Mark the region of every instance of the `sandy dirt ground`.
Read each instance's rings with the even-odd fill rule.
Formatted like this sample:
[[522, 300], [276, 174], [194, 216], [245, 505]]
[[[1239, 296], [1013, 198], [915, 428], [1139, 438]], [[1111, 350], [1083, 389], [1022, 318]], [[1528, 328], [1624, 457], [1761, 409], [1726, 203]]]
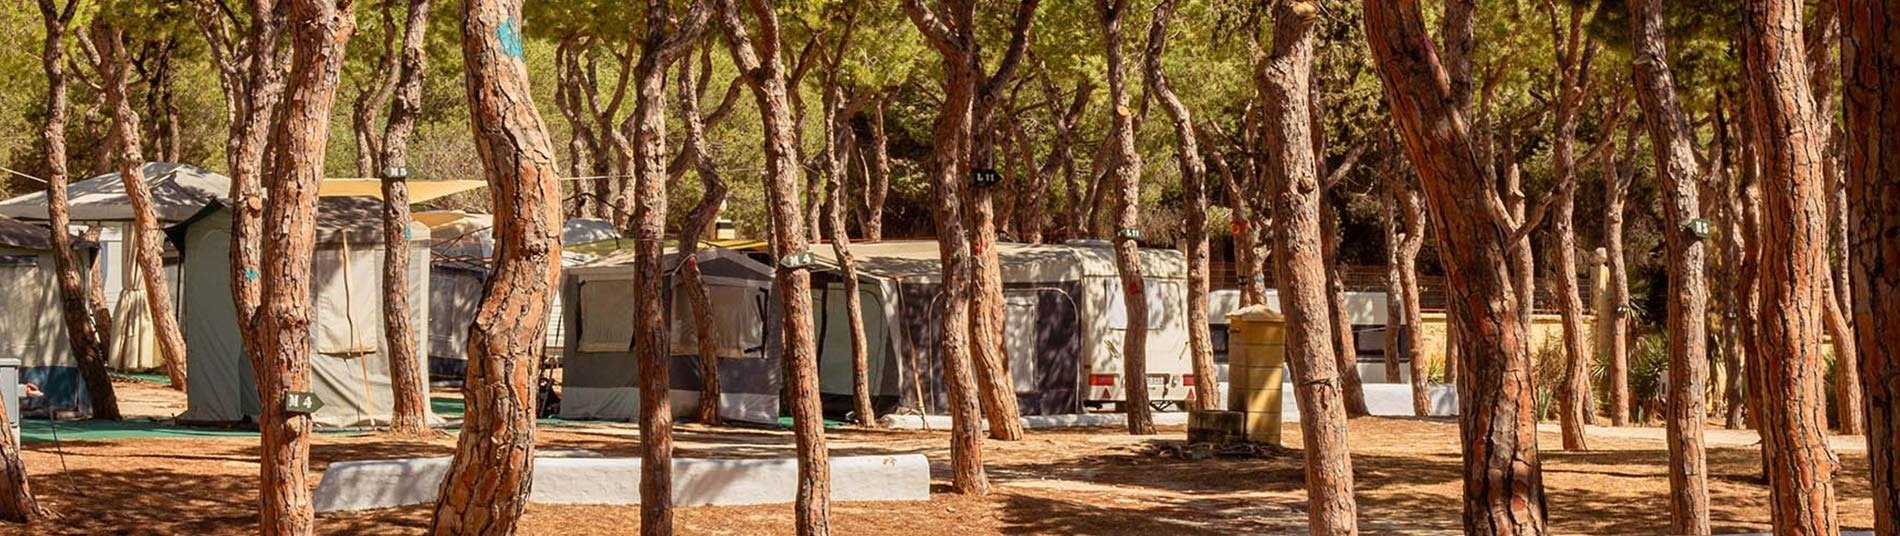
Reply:
[[[1024, 442], [986, 442], [985, 454], [995, 493], [980, 498], [946, 494], [948, 438], [942, 431], [837, 430], [828, 435], [833, 455], [922, 452], [932, 459], [935, 494], [928, 503], [834, 503], [832, 521], [835, 534], [1285, 534], [1305, 532], [1303, 465], [1298, 449], [1261, 457], [1188, 460], [1155, 454], [1185, 437], [1177, 426], [1148, 437], [1128, 436], [1115, 429], [1033, 431]], [[254, 436], [28, 443], [24, 455], [39, 497], [64, 517], [31, 532], [42, 534], [242, 534], [254, 530], [258, 447]], [[1460, 458], [1456, 422], [1442, 419], [1363, 418], [1351, 422], [1351, 436], [1362, 531], [1369, 534], [1432, 534], [1457, 532], [1461, 505]], [[1592, 429], [1591, 452], [1560, 452], [1554, 427], [1539, 438], [1545, 447], [1544, 475], [1553, 532], [1563, 534], [1660, 534], [1667, 526], [1665, 451], [1660, 428]], [[1759, 454], [1751, 431], [1710, 431], [1711, 490], [1717, 534], [1767, 530], [1766, 487], [1759, 481]], [[638, 506], [529, 506], [521, 528], [523, 534], [628, 534], [638, 529]], [[676, 432], [680, 457], [791, 456], [791, 436], [781, 430], [711, 429], [683, 424]], [[313, 473], [336, 461], [449, 455], [454, 439], [405, 440], [372, 435], [318, 435], [312, 449]], [[790, 505], [740, 507], [689, 507], [677, 509], [681, 534], [789, 534], [792, 515]], [[626, 425], [543, 426], [536, 439], [543, 448], [585, 449], [612, 456], [633, 456], [638, 448], [638, 430]], [[1846, 528], [1869, 528], [1871, 514], [1864, 443], [1845, 436], [1835, 440], [1844, 468], [1837, 479], [1840, 516]], [[425, 529], [430, 509], [417, 507], [318, 516], [320, 534], [416, 534]], [[166, 416], [182, 409], [182, 395], [147, 385], [121, 384], [128, 414]], [[1298, 428], [1289, 424], [1285, 444], [1299, 446]]]

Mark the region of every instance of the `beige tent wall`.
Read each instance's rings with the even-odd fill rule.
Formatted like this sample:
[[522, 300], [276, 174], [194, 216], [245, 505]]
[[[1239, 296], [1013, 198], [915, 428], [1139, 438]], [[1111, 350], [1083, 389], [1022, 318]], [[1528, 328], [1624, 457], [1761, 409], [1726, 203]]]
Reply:
[[[1422, 314], [1421, 339], [1415, 342], [1426, 360], [1435, 377], [1441, 377], [1444, 363], [1448, 329], [1446, 315], [1442, 312], [1431, 312]], [[1562, 317], [1558, 314], [1534, 314], [1529, 331], [1533, 361], [1540, 355], [1561, 356], [1563, 340]], [[1582, 334], [1584, 341], [1586, 355], [1595, 356], [1596, 340], [1594, 336], [1595, 321], [1594, 316], [1585, 314], [1583, 318], [1584, 330]]]

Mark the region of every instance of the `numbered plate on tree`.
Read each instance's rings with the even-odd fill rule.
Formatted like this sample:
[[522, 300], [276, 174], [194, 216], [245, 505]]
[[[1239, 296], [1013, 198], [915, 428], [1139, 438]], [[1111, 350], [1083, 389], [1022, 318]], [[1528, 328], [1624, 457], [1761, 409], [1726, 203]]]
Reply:
[[314, 413], [324, 407], [324, 403], [318, 395], [313, 392], [290, 391], [285, 393], [282, 401], [284, 412], [296, 414], [307, 414]]

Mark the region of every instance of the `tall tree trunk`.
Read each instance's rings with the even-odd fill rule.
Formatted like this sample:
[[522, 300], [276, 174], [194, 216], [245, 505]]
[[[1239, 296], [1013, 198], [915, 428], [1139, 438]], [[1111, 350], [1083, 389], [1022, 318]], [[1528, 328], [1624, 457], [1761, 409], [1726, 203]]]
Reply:
[[1187, 317], [1195, 409], [1216, 411], [1222, 404], [1216, 382], [1217, 372], [1212, 355], [1208, 297], [1210, 284], [1208, 262], [1206, 167], [1201, 155], [1192, 114], [1174, 92], [1161, 63], [1170, 22], [1179, 0], [1164, 0], [1154, 8], [1144, 63], [1146, 86], [1155, 93], [1163, 108], [1172, 120], [1177, 142], [1176, 154], [1181, 173], [1186, 206], [1187, 308]]
[[[285, 90], [284, 76], [289, 70], [290, 56], [280, 48], [287, 7], [274, 0], [254, 0], [247, 3], [248, 26], [233, 29], [226, 14], [209, 3], [199, 3], [198, 20], [219, 71], [228, 122], [226, 158], [231, 177], [232, 221], [229, 280], [232, 289], [237, 327], [254, 371], [264, 369], [266, 351], [259, 347], [257, 313], [262, 300], [259, 273], [262, 260], [264, 190], [263, 179], [266, 139], [273, 131], [274, 114]], [[243, 35], [233, 41], [234, 32]]]
[[1234, 254], [1234, 262], [1241, 307], [1265, 304], [1264, 274], [1259, 271], [1263, 265], [1257, 257], [1258, 230], [1260, 226], [1254, 224], [1254, 210], [1249, 198], [1253, 189], [1242, 186], [1241, 181], [1219, 150], [1210, 150], [1208, 154], [1222, 179], [1230, 214], [1229, 219], [1230, 241]]
[[1410, 367], [1413, 405], [1415, 416], [1429, 416], [1431, 412], [1429, 396], [1429, 369], [1420, 344], [1423, 338], [1423, 326], [1421, 292], [1418, 276], [1417, 259], [1424, 243], [1424, 208], [1415, 187], [1395, 173], [1388, 173], [1387, 184], [1403, 217], [1403, 231], [1395, 243], [1399, 294], [1401, 298], [1404, 336], [1409, 345], [1405, 350], [1405, 357]]
[[1765, 391], [1761, 394], [1763, 444], [1769, 460], [1767, 475], [1772, 493], [1771, 513], [1777, 532], [1804, 534], [1833, 534], [1839, 529], [1835, 513], [1833, 477], [1838, 468], [1827, 446], [1820, 344], [1827, 288], [1825, 198], [1823, 141], [1826, 133], [1817, 129], [1807, 67], [1802, 58], [1802, 3], [1791, 0], [1752, 0], [1743, 4], [1742, 56], [1750, 103], [1760, 130], [1756, 141], [1764, 175], [1760, 249], [1761, 310], [1776, 313], [1759, 319]]
[[1884, 536], [1900, 534], [1900, 421], [1900, 339], [1900, 274], [1893, 266], [1900, 255], [1900, 196], [1893, 179], [1900, 174], [1900, 118], [1900, 43], [1890, 31], [1900, 20], [1900, 7], [1891, 2], [1841, 2], [1844, 38], [1841, 42], [1848, 130], [1857, 134], [1847, 139], [1847, 195], [1858, 202], [1848, 204], [1852, 248], [1848, 262], [1852, 263], [1852, 299], [1867, 413], [1866, 433], [1871, 473], [1875, 533]]
[[1336, 367], [1321, 234], [1322, 189], [1319, 174], [1319, 153], [1313, 150], [1314, 125], [1309, 116], [1315, 28], [1321, 6], [1315, 1], [1282, 2], [1274, 8], [1273, 46], [1256, 71], [1256, 85], [1264, 104], [1266, 154], [1283, 155], [1267, 173], [1272, 179], [1268, 202], [1274, 206], [1277, 221], [1273, 231], [1278, 255], [1281, 308], [1286, 315], [1288, 360], [1292, 362], [1306, 464], [1309, 531], [1316, 534], [1357, 534], [1357, 512], [1348, 440], [1344, 388]]
[[[411, 222], [407, 181], [408, 169], [408, 142], [420, 111], [426, 65], [425, 40], [432, 0], [409, 0], [393, 94], [394, 101], [381, 144], [382, 186], [384, 201], [384, 221], [383, 308], [385, 347], [388, 353], [392, 391], [392, 410], [391, 431], [397, 435], [419, 436], [428, 434], [428, 404], [426, 378], [416, 347], [409, 293], [409, 226]], [[385, 8], [393, 12], [393, 5]]]
[[965, 495], [987, 495], [990, 488], [981, 460], [980, 415], [969, 338], [971, 277], [971, 252], [967, 241], [961, 199], [970, 172], [964, 146], [970, 138], [971, 119], [980, 67], [973, 54], [966, 53], [974, 46], [974, 3], [964, 0], [941, 3], [946, 19], [919, 0], [904, 0], [905, 13], [943, 58], [945, 94], [934, 126], [931, 163], [928, 167], [936, 204], [934, 211], [942, 268], [942, 320], [939, 357], [943, 362], [945, 388], [953, 424], [951, 434], [951, 489]]
[[1831, 53], [1840, 36], [1837, 3], [1824, 1], [1817, 4], [1803, 37], [1812, 95], [1815, 100], [1814, 132], [1822, 141], [1822, 185], [1826, 218], [1825, 225], [1830, 249], [1826, 296], [1831, 300], [1824, 308], [1824, 322], [1834, 350], [1834, 379], [1837, 426], [1842, 435], [1862, 434], [1865, 418], [1862, 408], [1863, 393], [1859, 373], [1859, 352], [1852, 333], [1853, 316], [1850, 304], [1851, 284], [1847, 262], [1852, 250], [1848, 237], [1846, 181], [1840, 163], [1840, 147], [1844, 142], [1842, 133], [1836, 126], [1838, 95], [1835, 86], [1837, 57]]
[[[702, 195], [698, 202], [689, 212], [679, 236], [680, 278], [692, 310], [701, 385], [697, 420], [702, 424], [716, 426], [724, 423], [719, 412], [722, 390], [719, 359], [715, 337], [716, 331], [712, 307], [697, 259], [702, 237], [717, 218], [729, 194], [729, 189], [708, 152], [705, 123], [700, 112], [696, 76], [710, 76], [709, 68], [696, 74], [693, 61], [682, 61], [680, 75], [681, 123], [684, 128], [683, 150], [692, 163], [702, 186]], [[709, 63], [712, 44], [708, 44], [706, 59]]]
[[876, 424], [876, 416], [871, 401], [868, 373], [870, 348], [863, 320], [863, 310], [855, 258], [851, 253], [847, 214], [850, 195], [847, 191], [849, 155], [856, 151], [852, 144], [854, 137], [849, 122], [868, 101], [868, 95], [852, 98], [846, 96], [846, 84], [840, 77], [855, 28], [857, 10], [848, 6], [842, 22], [844, 28], [836, 43], [835, 53], [825, 61], [822, 83], [824, 87], [822, 133], [824, 137], [823, 160], [825, 179], [825, 191], [830, 242], [838, 261], [843, 285], [845, 312], [851, 349], [853, 411], [860, 426], [870, 427]]
[[[964, 216], [971, 233], [972, 265], [972, 292], [971, 345], [984, 413], [993, 439], [1012, 441], [1021, 439], [1023, 432], [1018, 402], [1004, 351], [1005, 308], [999, 255], [997, 249], [997, 226], [993, 203], [993, 186], [974, 185], [964, 191]], [[985, 72], [978, 47], [972, 46], [969, 53], [976, 60], [976, 93], [972, 109], [971, 137], [963, 148], [972, 169], [994, 168], [996, 127], [993, 115], [1026, 52], [1029, 28], [1040, 0], [1022, 0], [1017, 5], [1010, 41], [994, 72]]]
[[[1402, 383], [1400, 367], [1401, 326], [1403, 322], [1403, 279], [1399, 267], [1401, 227], [1397, 197], [1402, 195], [1388, 186], [1380, 195], [1383, 237], [1386, 245], [1385, 298], [1385, 318], [1382, 335], [1382, 365], [1385, 383], [1393, 384]], [[1415, 414], [1422, 416], [1427, 406], [1425, 391], [1415, 388], [1413, 394]]]
[[827, 83], [826, 149], [828, 214], [832, 247], [839, 263], [845, 297], [845, 306], [852, 351], [853, 408], [859, 426], [875, 427], [876, 415], [872, 406], [868, 375], [870, 347], [863, 321], [863, 310], [855, 259], [850, 250], [846, 210], [849, 194], [845, 190], [848, 154], [852, 151], [848, 120], [855, 112], [852, 105], [844, 102], [842, 85], [834, 79]]
[[[1358, 369], [1357, 346], [1356, 336], [1346, 303], [1343, 276], [1339, 271], [1340, 209], [1333, 204], [1330, 188], [1322, 187], [1318, 196], [1320, 207], [1320, 237], [1326, 289], [1327, 317], [1333, 324], [1331, 332], [1336, 371], [1340, 378], [1345, 407], [1349, 417], [1360, 417], [1370, 415], [1361, 378]], [[1325, 152], [1316, 145], [1314, 152], [1315, 165], [1324, 168]], [[1311, 132], [1315, 139], [1322, 136], [1319, 121], [1314, 120]]]
[[1690, 231], [1691, 222], [1701, 218], [1697, 186], [1697, 166], [1692, 147], [1694, 134], [1682, 113], [1674, 80], [1668, 63], [1660, 0], [1639, 0], [1629, 4], [1637, 97], [1643, 112], [1665, 200], [1663, 233], [1668, 250], [1669, 288], [1668, 315], [1669, 384], [1666, 437], [1669, 448], [1671, 532], [1681, 534], [1707, 534], [1711, 531], [1703, 430], [1707, 414], [1705, 398], [1707, 379], [1706, 331], [1708, 291], [1704, 273], [1706, 243]]
[[1613, 160], [1605, 166], [1604, 235], [1606, 266], [1609, 276], [1609, 311], [1599, 311], [1599, 315], [1609, 315], [1607, 342], [1610, 408], [1611, 426], [1626, 426], [1630, 424], [1631, 408], [1629, 366], [1630, 292], [1626, 259], [1624, 233], [1627, 192], [1635, 177], [1636, 136], [1639, 125], [1632, 121], [1625, 131], [1621, 161]]
[[631, 196], [635, 261], [633, 346], [638, 366], [642, 458], [641, 493], [641, 533], [648, 535], [673, 534], [673, 508], [672, 462], [673, 458], [671, 391], [665, 287], [669, 278], [662, 261], [668, 206], [668, 184], [665, 116], [668, 72], [673, 62], [688, 55], [704, 29], [712, 10], [709, 0], [696, 0], [683, 20], [675, 21], [667, 0], [646, 1], [646, 30], [639, 44], [639, 56], [631, 72], [635, 100], [633, 113], [617, 131], [631, 133], [631, 168], [636, 186]]
[[112, 138], [117, 151], [117, 162], [128, 201], [133, 211], [134, 252], [133, 258], [143, 285], [166, 372], [172, 389], [186, 390], [186, 348], [172, 301], [170, 283], [165, 276], [163, 256], [164, 238], [156, 213], [155, 203], [142, 171], [144, 163], [139, 136], [139, 118], [129, 102], [128, 80], [132, 61], [125, 49], [122, 29], [107, 24], [95, 24], [94, 33], [101, 57], [96, 66], [103, 80], [106, 103], [112, 117]]
[[[354, 134], [357, 178], [383, 177], [381, 161], [385, 155], [384, 141], [377, 131], [377, 121], [391, 102], [397, 90], [399, 62], [399, 53], [406, 53], [406, 33], [399, 40], [395, 17], [396, 5], [394, 1], [383, 2], [378, 11], [382, 33], [381, 48], [373, 66], [370, 78], [358, 91], [352, 106], [351, 127]], [[400, 50], [396, 47], [400, 41], [405, 48]]]
[[[68, 86], [65, 80], [63, 39], [76, 10], [77, 0], [68, 0], [62, 7], [53, 0], [37, 0], [47, 33], [40, 60], [48, 81], [47, 112], [43, 132], [45, 138], [48, 175], [46, 190], [48, 221], [64, 320], [68, 339], [80, 369], [94, 418], [114, 421], [121, 418], [115, 391], [108, 373], [108, 357], [106, 340], [110, 327], [98, 323], [82, 275], [82, 267], [74, 251], [67, 200], [70, 175], [67, 167], [66, 132]], [[22, 519], [29, 519], [42, 513], [25, 491], [24, 473], [21, 473], [19, 489], [26, 499], [15, 503], [32, 506], [18, 511], [24, 513]]]
[[1553, 282], [1561, 317], [1564, 354], [1564, 370], [1556, 394], [1564, 450], [1587, 450], [1586, 428], [1593, 420], [1589, 366], [1590, 354], [1586, 351], [1583, 330], [1583, 300], [1578, 289], [1577, 241], [1574, 221], [1576, 182], [1576, 131], [1579, 113], [1590, 92], [1592, 67], [1597, 48], [1594, 42], [1584, 37], [1584, 9], [1572, 5], [1568, 12], [1568, 24], [1559, 25], [1558, 7], [1548, 3], [1553, 27], [1553, 38], [1558, 70], [1553, 156], [1553, 166], [1560, 189], [1553, 194], [1557, 196], [1552, 232], [1555, 236], [1555, 275]]
[[[782, 42], [774, 3], [769, 0], [747, 0], [759, 29], [759, 37], [751, 38], [732, 0], [716, 0], [735, 61], [751, 86], [763, 120], [767, 209], [772, 231], [772, 253], [778, 260], [809, 251], [803, 219], [796, 204], [795, 189], [800, 175], [786, 70], [779, 53]], [[775, 292], [780, 296], [783, 346], [787, 366], [798, 464], [798, 486], [795, 527], [800, 535], [829, 534], [830, 473], [821, 412], [809, 269], [786, 265], [781, 261], [775, 276]]]
[[1116, 187], [1117, 229], [1114, 244], [1116, 264], [1122, 288], [1126, 322], [1122, 347], [1122, 379], [1125, 395], [1121, 405], [1126, 413], [1129, 433], [1136, 435], [1154, 434], [1147, 382], [1147, 351], [1149, 305], [1146, 300], [1145, 283], [1139, 252], [1141, 155], [1137, 151], [1135, 126], [1129, 103], [1123, 47], [1122, 22], [1127, 10], [1127, 0], [1096, 0], [1095, 4], [1103, 23], [1108, 85], [1113, 114], [1109, 140], [1113, 145], [1113, 172]]
[[477, 150], [489, 182], [490, 202], [495, 214], [496, 258], [469, 333], [469, 367], [463, 390], [468, 408], [447, 477], [439, 488], [430, 531], [435, 534], [511, 534], [525, 507], [532, 481], [537, 380], [553, 286], [558, 276], [560, 219], [558, 171], [551, 142], [533, 101], [522, 45], [520, 5], [516, 0], [467, 0], [461, 7], [462, 48], [468, 101]]
[[884, 112], [888, 101], [881, 97], [876, 102], [872, 113], [870, 142], [860, 148], [870, 154], [865, 159], [866, 183], [863, 195], [863, 208], [860, 225], [864, 238], [868, 241], [875, 242], [883, 240], [883, 218], [885, 202], [889, 191], [891, 170], [888, 152], [888, 138], [885, 131]]
[[1741, 315], [1746, 290], [1742, 268], [1744, 251], [1752, 243], [1746, 242], [1742, 216], [1742, 189], [1739, 175], [1731, 175], [1729, 165], [1737, 162], [1730, 136], [1729, 110], [1734, 106], [1726, 91], [1719, 91], [1718, 96], [1716, 142], [1719, 147], [1720, 165], [1716, 167], [1721, 199], [1715, 203], [1721, 220], [1722, 251], [1721, 296], [1717, 298], [1721, 308], [1722, 327], [1719, 338], [1728, 349], [1724, 353], [1724, 366], [1727, 372], [1724, 382], [1724, 428], [1739, 429], [1744, 426], [1744, 362], [1749, 361], [1748, 346], [1742, 338], [1748, 322]]
[[1494, 191], [1476, 158], [1466, 116], [1455, 105], [1452, 92], [1441, 82], [1446, 76], [1430, 44], [1418, 4], [1393, 0], [1364, 0], [1366, 33], [1409, 159], [1417, 169], [1448, 274], [1452, 327], [1461, 342], [1458, 364], [1470, 373], [1460, 375], [1461, 436], [1465, 447], [1464, 525], [1469, 534], [1543, 534], [1547, 513], [1538, 452], [1526, 328], [1518, 314], [1513, 282], [1507, 264], [1511, 236], [1509, 226], [1486, 209], [1487, 201], [1472, 192]]
[[250, 345], [263, 353], [252, 362], [260, 404], [262, 487], [261, 532], [267, 534], [311, 534], [314, 523], [308, 476], [312, 422], [309, 414], [289, 413], [283, 402], [287, 392], [312, 390], [310, 378], [311, 263], [315, 248], [317, 194], [323, 173], [322, 156], [327, 146], [332, 108], [346, 44], [355, 29], [353, 3], [322, 0], [299, 0], [288, 3], [288, 25], [292, 50], [286, 100], [271, 134], [269, 196], [263, 203], [264, 218], [260, 297], [255, 330], [256, 342]]

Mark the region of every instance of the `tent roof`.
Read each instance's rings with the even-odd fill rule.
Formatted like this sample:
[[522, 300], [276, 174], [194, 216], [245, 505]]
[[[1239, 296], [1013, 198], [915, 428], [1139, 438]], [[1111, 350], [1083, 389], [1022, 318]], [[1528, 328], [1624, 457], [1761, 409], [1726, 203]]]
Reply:
[[[189, 219], [214, 202], [227, 197], [230, 187], [229, 177], [186, 164], [151, 162], [142, 166], [159, 220], [175, 222]], [[133, 211], [119, 173], [113, 172], [73, 183], [69, 187], [68, 206], [73, 221], [130, 221], [133, 217]], [[0, 215], [27, 220], [42, 221], [48, 219], [46, 194], [42, 191], [0, 201]]]
[[[717, 247], [705, 247], [698, 252], [697, 259], [703, 274], [709, 276], [770, 281], [775, 269], [752, 259], [739, 251]], [[567, 268], [565, 272], [579, 276], [605, 275], [610, 276], [624, 275], [632, 272], [635, 259], [634, 252], [629, 248], [576, 267]], [[679, 255], [677, 251], [668, 250], [662, 257], [661, 264], [664, 271], [670, 273], [676, 270], [679, 264]]]
[[24, 222], [11, 218], [0, 216], [0, 246], [39, 251], [52, 250], [51, 238], [49, 228]]
[[[355, 244], [367, 245], [383, 243], [383, 229], [382, 200], [363, 197], [319, 197], [316, 219], [316, 237], [319, 243], [336, 242], [346, 239]], [[222, 224], [228, 224], [231, 212], [221, 203], [215, 203], [196, 215], [168, 229], [168, 233], [179, 235], [186, 228], [199, 222], [214, 219]], [[413, 242], [430, 240], [430, 232], [428, 227], [412, 220], [407, 230], [408, 239]]]
[[[415, 204], [487, 186], [486, 180], [442, 180], [428, 181], [405, 181], [409, 191], [410, 204]], [[320, 184], [319, 195], [325, 197], [366, 197], [380, 200], [382, 196], [382, 181], [378, 179], [325, 179]]]
[[[1003, 242], [996, 244], [1003, 278], [1009, 281], [1034, 282], [1066, 281], [1090, 277], [1111, 277], [1117, 275], [1113, 248], [1106, 242], [1075, 242], [1068, 244], [1032, 244]], [[938, 242], [933, 240], [900, 240], [850, 244], [850, 251], [856, 259], [858, 270], [869, 275], [888, 278], [915, 278], [933, 280], [941, 277], [941, 263]], [[1185, 278], [1185, 255], [1175, 249], [1140, 249], [1144, 276], [1154, 278]], [[835, 251], [828, 244], [814, 244], [810, 249], [819, 262], [832, 266], [838, 265]]]

